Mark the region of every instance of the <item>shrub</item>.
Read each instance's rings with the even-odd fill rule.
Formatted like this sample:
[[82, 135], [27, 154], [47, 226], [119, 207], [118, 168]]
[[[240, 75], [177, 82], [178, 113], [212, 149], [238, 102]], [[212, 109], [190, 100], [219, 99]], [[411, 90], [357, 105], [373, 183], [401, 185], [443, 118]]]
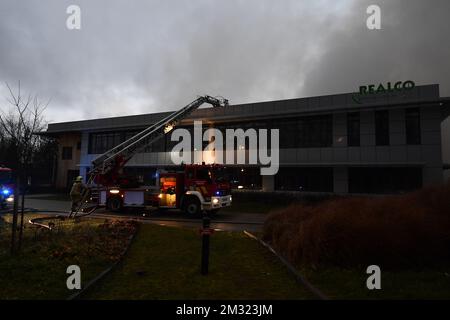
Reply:
[[442, 186], [429, 187], [412, 193], [397, 196], [336, 198], [314, 205], [293, 204], [285, 208], [271, 213], [265, 222], [263, 232], [263, 239], [272, 244], [275, 249], [295, 264], [315, 266], [325, 265], [350, 266], [377, 264], [385, 267], [424, 266], [450, 261], [450, 184]]

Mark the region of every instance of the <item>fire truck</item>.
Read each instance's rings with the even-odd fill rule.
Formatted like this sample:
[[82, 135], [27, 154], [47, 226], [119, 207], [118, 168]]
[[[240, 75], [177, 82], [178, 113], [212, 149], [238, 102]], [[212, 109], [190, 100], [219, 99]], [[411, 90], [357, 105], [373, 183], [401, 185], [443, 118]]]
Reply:
[[228, 100], [205, 95], [198, 98], [186, 106], [154, 124], [93, 160], [87, 183], [87, 187], [78, 209], [70, 216], [83, 216], [91, 213], [101, 206], [113, 211], [120, 211], [125, 208], [156, 207], [162, 209], [180, 209], [189, 214], [194, 215], [204, 211], [215, 213], [221, 208], [231, 206], [232, 200], [230, 184], [227, 180], [222, 166], [215, 164], [185, 164], [158, 169], [156, 173], [155, 185], [142, 185], [136, 177], [124, 174], [124, 166], [133, 156], [171, 132], [176, 125], [204, 103], [208, 103], [215, 107], [228, 107]]
[[1, 209], [5, 209], [8, 203], [12, 203], [14, 200], [14, 196], [13, 192], [14, 188], [12, 173], [12, 169], [0, 165], [0, 205]]

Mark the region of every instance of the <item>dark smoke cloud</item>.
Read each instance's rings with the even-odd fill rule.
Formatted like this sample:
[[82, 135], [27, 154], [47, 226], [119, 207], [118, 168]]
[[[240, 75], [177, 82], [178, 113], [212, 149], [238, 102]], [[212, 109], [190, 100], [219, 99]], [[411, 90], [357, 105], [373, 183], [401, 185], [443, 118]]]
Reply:
[[[419, 84], [441, 83], [441, 94], [450, 96], [450, 83], [449, 79], [450, 71], [450, 44], [445, 40], [450, 33], [450, 24], [447, 19], [450, 12], [450, 2], [444, 0], [440, 1], [389, 1], [359, 1], [352, 8], [349, 15], [345, 20], [340, 30], [333, 30], [327, 34], [327, 38], [322, 47], [324, 50], [316, 69], [309, 74], [308, 81], [303, 91], [314, 94], [329, 92], [343, 92], [357, 88], [359, 84], [363, 84], [412, 79]], [[376, 3], [381, 7], [382, 17], [382, 30], [370, 32], [358, 18], [370, 3]]]

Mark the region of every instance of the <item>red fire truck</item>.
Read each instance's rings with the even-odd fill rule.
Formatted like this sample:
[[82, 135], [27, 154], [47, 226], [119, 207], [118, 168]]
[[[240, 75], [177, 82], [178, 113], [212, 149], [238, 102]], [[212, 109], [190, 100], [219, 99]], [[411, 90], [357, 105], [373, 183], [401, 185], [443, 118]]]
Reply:
[[11, 169], [0, 165], [0, 205], [1, 209], [5, 209], [8, 203], [12, 203], [14, 200], [14, 196], [13, 192], [14, 188], [12, 173]]
[[187, 165], [166, 169], [158, 170], [156, 182], [156, 186], [145, 186], [131, 187], [123, 185], [119, 187], [115, 186], [104, 187], [99, 189], [99, 205], [107, 207], [110, 211], [120, 211], [124, 208], [137, 207], [156, 207], [164, 209], [180, 209], [188, 214], [193, 215], [197, 214], [204, 210], [213, 213], [217, 212], [220, 208], [231, 205], [232, 200], [230, 184], [227, 182], [222, 174], [222, 167], [218, 165], [203, 165]]
[[223, 207], [230, 206], [232, 202], [231, 187], [224, 174], [222, 166], [201, 164], [195, 165], [183, 165], [157, 170], [155, 185], [149, 186], [138, 183], [136, 177], [124, 175], [124, 165], [136, 154], [165, 136], [183, 119], [204, 103], [208, 103], [215, 107], [228, 107], [228, 100], [207, 96], [201, 96], [183, 108], [149, 127], [95, 159], [92, 163], [93, 167], [89, 174], [88, 188], [78, 209], [72, 216], [79, 216], [89, 214], [99, 207], [106, 207], [113, 211], [119, 211], [124, 208], [149, 206], [167, 209], [180, 209], [189, 214], [196, 214], [202, 211], [215, 212]]

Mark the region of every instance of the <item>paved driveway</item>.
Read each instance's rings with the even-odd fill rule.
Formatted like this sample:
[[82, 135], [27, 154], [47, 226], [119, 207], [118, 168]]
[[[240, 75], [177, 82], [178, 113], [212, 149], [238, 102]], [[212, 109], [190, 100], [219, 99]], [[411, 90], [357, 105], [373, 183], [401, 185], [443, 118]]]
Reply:
[[[98, 217], [128, 219], [137, 219], [145, 223], [155, 223], [163, 225], [191, 227], [201, 227], [201, 219], [188, 216], [177, 210], [158, 211], [160, 210], [146, 211], [138, 209], [125, 213], [120, 214], [109, 212], [104, 209], [98, 209], [91, 217]], [[224, 211], [219, 213], [212, 218], [211, 224], [213, 228], [228, 231], [240, 231], [244, 230], [253, 231], [260, 231], [267, 214], [235, 212]], [[25, 208], [38, 210], [43, 213], [56, 214], [63, 215], [67, 214], [70, 209], [70, 202], [68, 201], [41, 199], [33, 195], [33, 197], [25, 199]]]

